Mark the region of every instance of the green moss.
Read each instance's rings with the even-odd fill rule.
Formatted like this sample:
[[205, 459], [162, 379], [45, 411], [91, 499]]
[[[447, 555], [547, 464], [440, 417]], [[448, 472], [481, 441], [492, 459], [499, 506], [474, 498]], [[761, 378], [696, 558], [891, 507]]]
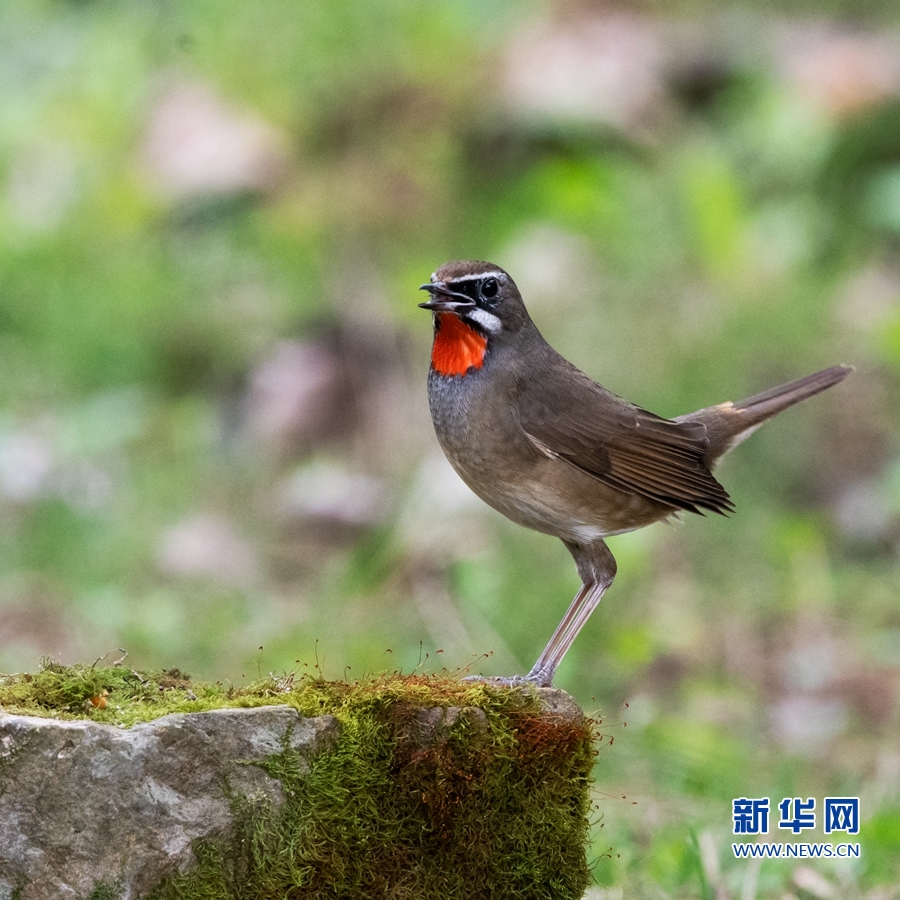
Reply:
[[[585, 858], [588, 777], [593, 759], [589, 728], [583, 724], [549, 719], [519, 695], [515, 707], [480, 691], [485, 716], [463, 712], [437, 741], [423, 743], [416, 738], [415, 714], [419, 701], [435, 702], [418, 689], [410, 702], [400, 682], [370, 686], [358, 696], [352, 685], [332, 710], [343, 721], [343, 734], [335, 749], [315, 756], [306, 772], [297, 754], [286, 751], [269, 759], [266, 769], [283, 783], [289, 800], [279, 809], [259, 810], [238, 799], [235, 806], [237, 828], [228, 846], [200, 848], [200, 868], [174, 880], [153, 894], [154, 900], [237, 897], [246, 898], [464, 898], [483, 897], [580, 898], [588, 882]], [[323, 693], [338, 700], [331, 685]]]
[[[9, 710], [122, 723], [144, 721], [170, 712], [279, 703], [291, 705], [307, 716], [331, 714], [342, 723], [338, 742], [308, 758], [289, 746], [266, 760], [263, 767], [283, 784], [285, 801], [276, 807], [240, 795], [232, 798], [235, 828], [226, 840], [196, 844], [197, 865], [187, 873], [174, 875], [152, 892], [150, 900], [300, 900], [304, 898], [417, 898], [510, 898], [559, 900], [581, 897], [589, 881], [585, 855], [594, 746], [591, 720], [574, 720], [544, 712], [535, 693], [433, 676], [386, 676], [353, 683], [270, 677], [241, 688], [194, 683], [175, 671], [148, 676], [121, 668], [65, 667], [47, 663], [38, 674], [9, 676], [0, 681], [0, 704]], [[93, 706], [99, 696], [106, 701], [105, 709]]]
[[143, 674], [125, 666], [103, 666], [80, 664], [66, 667], [46, 658], [37, 673], [0, 675], [0, 712], [66, 719], [90, 719], [97, 722], [127, 726], [155, 719], [171, 713], [201, 712], [225, 707], [249, 707], [277, 704], [294, 705], [304, 714], [315, 715], [315, 700], [303, 700], [311, 680], [269, 676], [242, 686], [219, 683], [196, 682], [176, 668]]
[[85, 900], [118, 900], [122, 895], [122, 889], [119, 885], [103, 883], [94, 888]]

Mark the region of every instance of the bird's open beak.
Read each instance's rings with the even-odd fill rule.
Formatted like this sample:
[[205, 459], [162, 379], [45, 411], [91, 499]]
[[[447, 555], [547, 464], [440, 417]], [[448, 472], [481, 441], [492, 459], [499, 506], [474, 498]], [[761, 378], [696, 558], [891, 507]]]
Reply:
[[452, 291], [442, 282], [422, 284], [419, 289], [427, 291], [433, 296], [431, 300], [418, 304], [422, 308], [435, 311], [455, 312], [459, 310], [473, 308], [476, 304], [471, 298], [464, 294]]

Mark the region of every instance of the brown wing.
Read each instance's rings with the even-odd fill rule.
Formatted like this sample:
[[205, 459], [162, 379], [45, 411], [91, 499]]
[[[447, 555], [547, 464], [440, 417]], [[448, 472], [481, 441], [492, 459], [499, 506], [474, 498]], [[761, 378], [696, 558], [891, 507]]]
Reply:
[[702, 461], [708, 443], [705, 424], [697, 422], [675, 422], [657, 416], [618, 397], [576, 371], [578, 377], [566, 384], [565, 393], [554, 403], [554, 393], [545, 382], [542, 399], [520, 404], [520, 422], [527, 436], [541, 451], [566, 461], [603, 482], [626, 493], [633, 493], [672, 507], [698, 513], [707, 510], [723, 514], [734, 509], [729, 496]]

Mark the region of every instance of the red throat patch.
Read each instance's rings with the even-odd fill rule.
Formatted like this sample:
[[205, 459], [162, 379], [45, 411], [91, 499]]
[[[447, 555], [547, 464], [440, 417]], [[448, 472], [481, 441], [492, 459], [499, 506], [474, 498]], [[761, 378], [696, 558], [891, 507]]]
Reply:
[[437, 313], [437, 324], [432, 351], [431, 364], [434, 371], [443, 376], [464, 375], [472, 368], [482, 368], [487, 345], [487, 338], [476, 331], [453, 313]]

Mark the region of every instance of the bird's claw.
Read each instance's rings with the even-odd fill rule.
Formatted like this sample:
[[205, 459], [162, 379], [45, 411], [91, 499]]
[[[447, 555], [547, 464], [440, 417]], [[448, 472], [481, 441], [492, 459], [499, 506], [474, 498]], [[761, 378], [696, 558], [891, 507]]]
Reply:
[[534, 687], [547, 687], [551, 686], [543, 679], [536, 675], [530, 673], [525, 676], [518, 675], [510, 676], [491, 676], [473, 675], [465, 676], [461, 681], [472, 682], [480, 682], [485, 684], [512, 688], [529, 686]]

